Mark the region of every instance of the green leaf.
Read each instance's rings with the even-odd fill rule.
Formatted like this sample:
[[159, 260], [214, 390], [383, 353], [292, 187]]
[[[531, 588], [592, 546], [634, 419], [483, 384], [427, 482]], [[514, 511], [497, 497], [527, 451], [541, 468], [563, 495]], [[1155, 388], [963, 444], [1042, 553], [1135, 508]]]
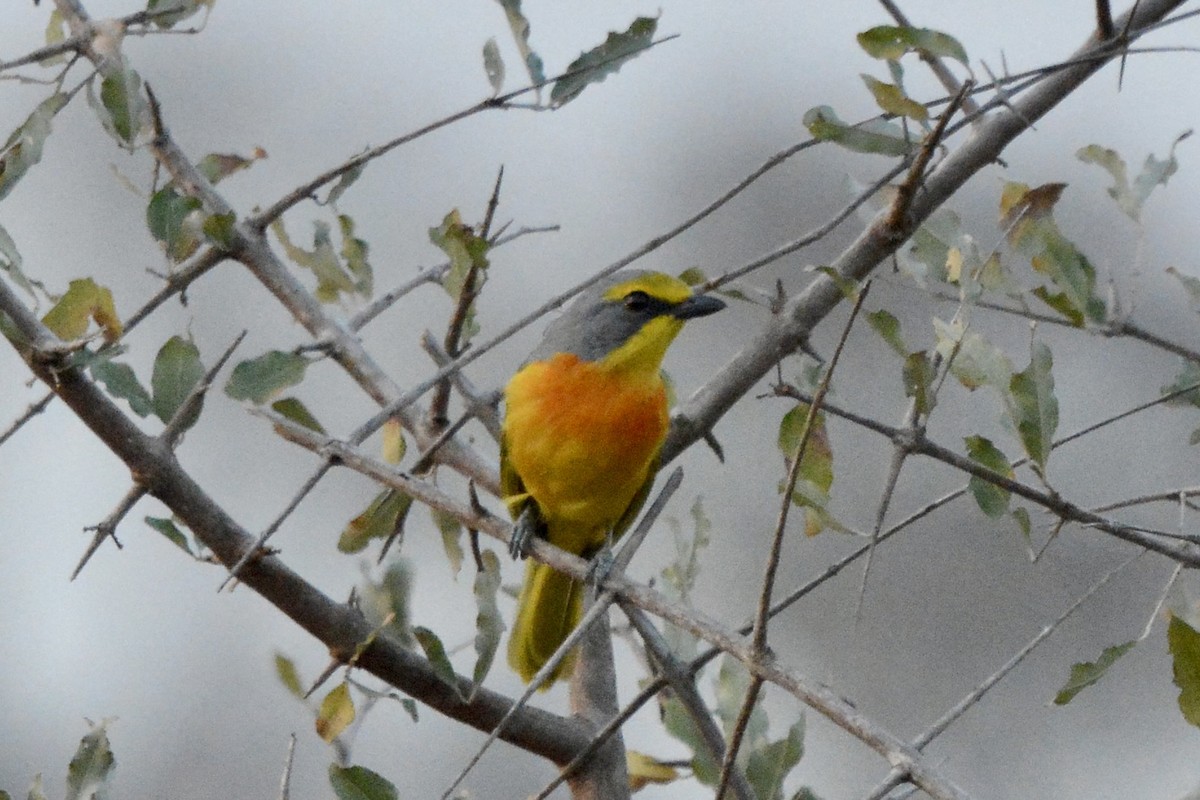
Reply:
[[1095, 662], [1080, 662], [1072, 665], [1069, 678], [1056, 695], [1053, 701], [1055, 705], [1066, 705], [1081, 691], [1099, 681], [1117, 660], [1136, 645], [1138, 641], [1135, 640], [1106, 648]]
[[806, 112], [803, 118], [803, 123], [815, 139], [833, 142], [854, 152], [884, 155], [893, 157], [905, 155], [914, 150], [916, 145], [907, 140], [902, 129], [897, 125], [876, 118], [856, 125], [844, 123], [830, 106], [817, 106]]
[[102, 79], [100, 93], [100, 102], [107, 114], [101, 116], [102, 124], [117, 140], [120, 145], [132, 150], [137, 138], [149, 121], [149, 110], [148, 105], [142, 93], [142, 81], [137, 72], [127, 67], [113, 71]]
[[276, 651], [274, 658], [275, 669], [277, 676], [286, 689], [294, 696], [304, 700], [305, 692], [294, 663], [290, 658]]
[[504, 10], [515, 41], [532, 84], [539, 85], [544, 83], [545, 79], [542, 59], [531, 47], [529, 43], [531, 25], [521, 11], [521, 0], [497, 0]]
[[901, 268], [921, 286], [926, 286], [928, 281], [945, 281], [947, 277], [947, 262], [950, 249], [961, 237], [961, 220], [953, 210], [942, 208], [932, 214], [914, 233], [907, 249], [898, 252]]
[[[159, 350], [155, 360], [151, 381], [155, 415], [165, 423], [169, 422], [204, 376], [206, 370], [200, 360], [199, 351], [195, 344], [179, 336], [172, 336]], [[197, 403], [183, 424], [183, 430], [190, 428], [198, 418], [201, 410], [201, 403]]]
[[883, 82], [867, 74], [860, 74], [861, 78], [873, 96], [877, 104], [885, 113], [895, 116], [908, 118], [922, 123], [928, 119], [928, 111], [924, 105], [908, 97], [900, 86]]
[[435, 674], [448, 686], [465, 701], [459, 692], [457, 677], [441, 640], [430, 630], [422, 626], [415, 626], [411, 631], [429, 662]]
[[935, 398], [932, 390], [936, 374], [931, 361], [926, 351], [919, 351], [910, 354], [906, 357], [902, 370], [902, 378], [905, 390], [905, 395], [914, 399], [917, 412], [922, 415], [928, 415], [932, 410], [935, 404]]
[[23, 261], [14, 241], [4, 227], [0, 224], [0, 271], [4, 272], [13, 283], [25, 291], [36, 300], [35, 288], [40, 289], [45, 293], [44, 287], [41, 283], [26, 276], [21, 268]]
[[499, 94], [503, 86], [505, 77], [505, 66], [495, 38], [491, 37], [485, 42], [482, 53], [485, 72], [494, 96]]
[[1014, 375], [1010, 383], [1011, 399], [1009, 411], [1027, 455], [1043, 469], [1049, 456], [1059, 417], [1058, 403], [1054, 393], [1053, 362], [1051, 352], [1045, 344], [1034, 341], [1031, 346], [1031, 364], [1023, 371]]
[[477, 605], [476, 630], [474, 645], [477, 657], [472, 678], [474, 685], [472, 692], [472, 698], [485, 679], [491, 667], [503, 633], [506, 627], [496, 602], [496, 598], [501, 585], [500, 566], [499, 560], [492, 550], [484, 550], [481, 555], [484, 568], [476, 573], [473, 586], [473, 591]]
[[57, 92], [41, 102], [24, 122], [11, 133], [0, 150], [0, 201], [6, 196], [31, 167], [40, 161], [45, 141], [52, 131], [52, 118], [68, 103], [69, 95]]
[[667, 519], [672, 530], [675, 547], [675, 556], [671, 563], [661, 571], [668, 595], [686, 605], [700, 573], [700, 555], [707, 547], [711, 540], [712, 523], [703, 508], [703, 498], [697, 495], [690, 510], [692, 521], [689, 533], [685, 533], [683, 527], [678, 520], [673, 517]]
[[309, 362], [303, 355], [274, 350], [259, 357], [239, 363], [233, 370], [225, 388], [226, 394], [234, 399], [263, 404], [278, 396], [284, 390], [301, 382]]
[[[453, 208], [444, 218], [440, 226], [428, 229], [430, 241], [449, 257], [450, 267], [441, 280], [442, 285], [451, 298], [457, 302], [467, 286], [468, 278], [474, 269], [472, 292], [477, 295], [486, 277], [486, 268], [490, 265], [487, 256], [490, 245], [485, 239], [475, 233], [472, 227], [464, 224], [459, 211]], [[479, 330], [474, 313], [475, 306], [473, 301], [468, 307], [467, 314], [460, 338], [460, 344], [464, 347]]]
[[1131, 184], [1128, 178], [1126, 163], [1116, 151], [1094, 144], [1080, 149], [1076, 155], [1082, 162], [1099, 166], [1109, 173], [1113, 180], [1113, 185], [1106, 191], [1117, 203], [1119, 208], [1135, 222], [1139, 222], [1143, 205], [1155, 187], [1166, 184], [1169, 179], [1178, 169], [1178, 162], [1175, 156], [1175, 148], [1182, 141], [1191, 135], [1190, 129], [1178, 137], [1172, 144], [1166, 159], [1159, 160], [1152, 154], [1148, 155], [1141, 171]]
[[202, 8], [210, 8], [215, 0], [149, 0], [147, 10], [155, 15], [152, 20], [160, 28], [170, 28], [199, 11]]
[[387, 540], [400, 530], [412, 505], [412, 497], [392, 489], [388, 489], [379, 493], [364, 511], [350, 521], [340, 535], [337, 545], [339, 551], [345, 553], [356, 553], [364, 550], [372, 539]]
[[326, 742], [332, 742], [355, 720], [356, 712], [348, 683], [344, 681], [331, 690], [325, 697], [320, 705], [315, 722], [316, 733]]
[[349, 294], [356, 291], [357, 287], [353, 278], [342, 266], [331, 242], [329, 224], [319, 220], [314, 222], [313, 250], [307, 250], [294, 244], [290, 239], [282, 222], [282, 217], [271, 223], [271, 229], [279, 240], [287, 256], [300, 267], [310, 270], [317, 277], [317, 286], [314, 294], [321, 303], [328, 303], [338, 301], [343, 293]]
[[35, 776], [27, 795], [27, 800], [48, 800], [45, 793], [41, 774], [40, 773]]
[[[746, 693], [750, 683], [750, 676], [744, 665], [732, 657], [726, 656], [722, 660], [718, 675], [714, 684], [717, 706], [716, 711], [727, 737], [733, 733]], [[744, 747], [751, 749], [757, 748], [765, 741], [769, 725], [767, 716], [760, 701], [752, 711], [743, 736]]]
[[460, 571], [465, 554], [461, 543], [462, 525], [455, 517], [437, 509], [430, 508], [431, 515], [441, 534], [444, 549], [450, 564], [453, 575], [456, 579]]
[[960, 321], [945, 322], [935, 317], [933, 323], [937, 340], [936, 351], [947, 361], [953, 353], [954, 357], [950, 364], [951, 374], [965, 387], [972, 391], [982, 386], [992, 386], [1003, 392], [1007, 392], [1013, 372], [1012, 364], [1004, 353], [977, 333], [966, 331]]
[[398, 800], [398, 791], [392, 783], [378, 774], [364, 767], [358, 766], [342, 766], [332, 763], [329, 768], [329, 781], [338, 800]]
[[551, 106], [561, 106], [577, 97], [588, 85], [600, 82], [610, 75], [615, 73], [627, 62], [650, 46], [657, 26], [657, 18], [638, 17], [625, 32], [610, 32], [603, 44], [583, 53], [568, 66], [564, 76], [554, 83], [550, 98]]
[[1057, 291], [1039, 286], [1033, 293], [1077, 326], [1082, 326], [1084, 319], [1102, 323], [1107, 317], [1106, 303], [1095, 294], [1096, 276], [1095, 268], [1081, 251], [1061, 233], [1053, 217], [1053, 208], [1062, 195], [1065, 184], [1054, 183], [1032, 188], [1020, 183], [1006, 183], [1002, 191], [1000, 208], [1001, 220], [1009, 243], [1021, 253], [1029, 257], [1034, 270], [1048, 277]]
[[324, 434], [325, 430], [307, 408], [299, 399], [292, 397], [286, 397], [272, 403], [271, 408], [280, 415], [300, 425], [316, 432]]
[[237, 172], [247, 169], [258, 160], [266, 157], [265, 151], [257, 148], [249, 157], [233, 154], [226, 154], [214, 153], [206, 155], [196, 166], [209, 182], [215, 185], [225, 178]]
[[714, 786], [719, 778], [721, 765], [707, 756], [709, 750], [691, 715], [677, 697], [672, 695], [661, 702], [661, 710], [664, 729], [673, 737], [684, 744], [690, 751], [692, 755], [691, 765], [693, 774], [697, 781], [706, 786]]
[[108, 721], [104, 720], [98, 725], [93, 725], [91, 731], [82, 738], [79, 746], [68, 767], [66, 800], [102, 800], [108, 796], [108, 783], [115, 765], [115, 759], [111, 750], [106, 730]]
[[367, 577], [359, 587], [360, 606], [367, 621], [376, 629], [384, 630], [404, 646], [411, 647], [414, 643], [410, 622], [411, 598], [413, 579], [412, 569], [406, 560], [398, 559], [389, 565], [378, 582]]
[[[976, 435], [964, 438], [969, 457], [974, 461], [1003, 477], [1013, 478], [1014, 474], [1009, 460], [989, 439]], [[972, 476], [969, 481], [969, 488], [983, 513], [992, 519], [1002, 516], [1007, 512], [1010, 499], [1010, 492], [976, 476]]]
[[867, 319], [870, 325], [895, 352], [902, 356], [907, 356], [909, 351], [901, 336], [899, 320], [889, 312], [883, 309], [867, 314]]
[[892, 60], [898, 59], [908, 52], [918, 52], [923, 55], [935, 58], [953, 58], [968, 67], [968, 57], [963, 47], [954, 37], [941, 32], [925, 28], [902, 27], [885, 25], [872, 28], [857, 35], [857, 39], [861, 47], [873, 58]]
[[[52, 10], [45, 29], [44, 36], [46, 46], [56, 45], [66, 41], [68, 33], [68, 26], [60, 11], [56, 8]], [[65, 52], [57, 55], [45, 58], [38, 62], [39, 66], [44, 67], [54, 66], [65, 62], [67, 57]]]
[[369, 246], [365, 240], [354, 237], [355, 225], [351, 217], [343, 214], [337, 217], [342, 238], [342, 245], [340, 254], [346, 265], [346, 269], [353, 278], [355, 291], [365, 299], [373, 295], [373, 269], [368, 260]]
[[1013, 510], [1011, 516], [1021, 533], [1027, 547], [1031, 547], [1032, 542], [1031, 535], [1032, 528], [1030, 516], [1028, 510], [1022, 506]]
[[1169, 274], [1173, 275], [1182, 285], [1188, 296], [1189, 304], [1193, 311], [1200, 311], [1200, 279], [1190, 275], [1186, 275], [1174, 267], [1168, 267], [1165, 271]]
[[788, 734], [778, 741], [767, 743], [755, 749], [750, 753], [746, 763], [745, 772], [746, 777], [755, 790], [756, 798], [782, 798], [783, 782], [802, 757], [805, 728], [804, 718], [801, 718], [788, 729]]
[[111, 290], [97, 284], [90, 278], [71, 280], [68, 290], [42, 319], [43, 324], [61, 339], [69, 341], [83, 337], [87, 331], [90, 321], [94, 321], [100, 327], [107, 342], [115, 341], [123, 333], [123, 326], [117, 314]]
[[1178, 700], [1180, 709], [1185, 719], [1194, 726], [1200, 727], [1200, 633], [1177, 616], [1172, 616], [1167, 633], [1169, 651], [1173, 658], [1173, 677], [1175, 685], [1181, 690]]
[[211, 242], [223, 248], [229, 248], [233, 245], [236, 220], [236, 215], [233, 211], [223, 214], [214, 214], [205, 218], [201, 226], [201, 230], [206, 238]]
[[[833, 455], [823, 413], [818, 413], [814, 419], [798, 474], [796, 486], [791, 498], [794, 504], [805, 509], [805, 533], [809, 536], [815, 536], [827, 527], [843, 528], [828, 512], [829, 493], [833, 480]], [[809, 406], [805, 404], [799, 404], [786, 413], [781, 420], [778, 437], [778, 445], [789, 465], [796, 454], [802, 437]]]
[[[177, 263], [191, 256], [199, 247], [205, 224], [202, 220], [201, 203], [199, 199], [181, 194], [170, 185], [154, 193], [147, 207], [147, 223], [152, 236], [158, 241], [169, 258]], [[219, 223], [214, 223], [215, 232], [219, 227]]]
[[154, 412], [154, 406], [149, 392], [143, 387], [132, 368], [126, 364], [116, 362], [110, 359], [98, 359], [88, 367], [93, 378], [104, 386], [107, 392], [115, 398], [126, 400], [134, 413], [143, 418]]
[[161, 534], [171, 542], [189, 555], [196, 557], [186, 535], [178, 528], [173, 519], [147, 516], [143, 518], [147, 525]]
[[[1200, 387], [1200, 367], [1200, 363], [1181, 358], [1180, 370], [1173, 383], [1160, 387], [1160, 394], [1165, 395], [1180, 392], [1191, 387]], [[1188, 391], [1168, 401], [1168, 405], [1176, 407], [1190, 405], [1200, 407], [1200, 388], [1197, 388], [1193, 391]]]
[[354, 184], [363, 173], [367, 165], [363, 163], [348, 170], [342, 174], [338, 181], [330, 190], [325, 199], [324, 203], [334, 207], [343, 194]]

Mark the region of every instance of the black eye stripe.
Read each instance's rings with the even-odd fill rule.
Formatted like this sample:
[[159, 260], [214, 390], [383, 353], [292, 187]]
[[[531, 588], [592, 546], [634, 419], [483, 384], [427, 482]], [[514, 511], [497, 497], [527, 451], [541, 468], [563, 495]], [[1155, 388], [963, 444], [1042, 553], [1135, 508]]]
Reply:
[[651, 317], [660, 315], [669, 311], [671, 304], [657, 298], [652, 297], [642, 290], [634, 290], [624, 296], [623, 303], [626, 309], [637, 314]]

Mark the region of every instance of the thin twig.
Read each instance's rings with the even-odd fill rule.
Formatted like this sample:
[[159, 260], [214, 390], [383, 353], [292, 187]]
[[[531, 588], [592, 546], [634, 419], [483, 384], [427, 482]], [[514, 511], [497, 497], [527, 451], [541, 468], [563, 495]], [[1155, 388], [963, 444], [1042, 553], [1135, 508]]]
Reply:
[[[1170, 537], [1116, 522], [1084, 509], [1051, 492], [1045, 492], [993, 471], [970, 459], [937, 444], [925, 436], [884, 424], [869, 418], [826, 403], [824, 408], [829, 412], [896, 441], [901, 441], [914, 453], [930, 457], [1042, 506], [1064, 520], [1069, 520], [1097, 529], [1126, 541], [1160, 553], [1188, 566], [1200, 566], [1200, 549], [1169, 541]], [[791, 387], [783, 387], [783, 394], [807, 402], [807, 396]]]
[[0, 445], [2, 445], [25, 424], [34, 417], [43, 412], [56, 395], [52, 392], [48, 392], [44, 397], [28, 406], [24, 412], [16, 418], [12, 424], [4, 431], [0, 433]]
[[[1011, 672], [1101, 588], [1107, 584], [1114, 576], [1144, 555], [1147, 550], [1141, 549], [1106, 573], [1093, 584], [1050, 624], [1046, 625], [999, 669], [983, 681], [912, 741], [912, 746], [918, 751], [922, 750], [974, 705], [1003, 678]], [[905, 779], [900, 771], [893, 769], [884, 781], [865, 796], [863, 800], [880, 800]]]
[[[367, 150], [301, 185], [271, 206], [248, 220], [248, 225], [261, 231], [290, 208], [314, 195], [319, 188], [361, 167], [398, 147], [486, 110], [510, 107], [512, 100], [563, 79], [595, 70], [617, 58], [625, 58], [633, 53], [621, 53], [592, 64], [562, 73], [538, 83], [528, 85], [508, 93], [483, 100], [379, 146]], [[640, 53], [677, 38], [677, 34], [652, 41], [634, 51]]]
[[[501, 424], [499, 410], [501, 394], [498, 390], [483, 394], [461, 370], [450, 376], [455, 388], [461, 396], [470, 415], [480, 421], [494, 440], [498, 442], [501, 437]], [[438, 367], [442, 367], [453, 360], [430, 333], [426, 331], [421, 340], [422, 348], [428, 353]]]
[[[525, 706], [537, 690], [557, 669], [562, 660], [575, 646], [594, 622], [604, 616], [616, 596], [615, 592], [606, 588], [599, 596], [577, 626], [527, 685], [526, 689], [492, 731], [441, 796], [442, 800], [447, 800], [475, 766], [505, 728], [512, 715]], [[636, 528], [626, 536], [624, 544], [616, 554], [612, 564], [604, 580], [605, 584], [623, 574], [634, 553], [643, 541], [670, 498], [682, 481], [682, 468], [677, 467], [672, 473]], [[538, 541], [531, 552], [536, 555]]]
[[[481, 270], [484, 265], [479, 258], [471, 257], [471, 262], [463, 279], [455, 305], [449, 320], [443, 342], [443, 348], [453, 359], [462, 353], [461, 341], [464, 328], [472, 312], [473, 306], [482, 287]], [[435, 429], [445, 424], [452, 382], [448, 379], [436, 385], [426, 418]], [[489, 237], [491, 225], [498, 205], [504, 171], [501, 165], [488, 204], [479, 236], [486, 241]]]
[[214, 364], [192, 388], [174, 412], [159, 435], [160, 441], [170, 449], [175, 449], [180, 438], [198, 413], [199, 406], [216, 377], [237, 348], [247, 335], [247, 330], [243, 329], [235, 338]]
[[334, 462], [331, 458], [325, 457], [318, 468], [295, 493], [286, 506], [256, 539], [252, 547], [248, 548], [238, 561], [229, 569], [228, 573], [216, 589], [218, 593], [222, 591], [239, 576], [242, 571], [251, 560], [260, 556], [265, 552], [265, 544], [279, 529], [286, 520], [312, 491], [317, 484], [332, 467]]
[[969, 80], [962, 84], [958, 92], [939, 117], [934, 129], [925, 137], [921, 147], [909, 168], [906, 178], [898, 187], [884, 223], [894, 234], [906, 239], [912, 228], [908, 218], [910, 208], [918, 187], [924, 179], [925, 173], [935, 151], [945, 138], [948, 124], [966, 99], [974, 83]]
[[135, 484], [127, 492], [115, 508], [103, 521], [92, 527], [95, 532], [92, 540], [71, 574], [69, 580], [75, 580], [106, 538], [111, 538], [120, 548], [120, 543], [116, 538], [116, 528], [137, 502], [147, 494], [147, 489], [139, 484]]
[[[871, 286], [868, 281], [858, 292], [853, 306], [834, 353], [809, 404], [801, 434], [790, 464], [762, 583], [752, 634], [752, 647], [758, 659], [767, 653], [767, 629], [776, 575], [782, 552], [782, 545], [795, 489], [815, 422], [847, 340]], [[718, 800], [723, 797], [763, 681], [760, 676], [754, 675], [747, 689], [721, 767], [716, 794]]]
[[[439, 282], [451, 266], [448, 261], [430, 268], [422, 270], [415, 276], [399, 286], [380, 296], [356, 313], [347, 324], [349, 330], [357, 332], [381, 313], [407, 294], [422, 285]], [[491, 244], [492, 250], [514, 240], [530, 234], [560, 231], [558, 224], [548, 226], [525, 226], [512, 233], [497, 237]]]
[[[645, 644], [660, 675], [665, 678], [669, 687], [692, 721], [700, 735], [700, 747], [704, 748], [706, 758], [713, 763], [724, 763], [726, 750], [724, 739], [719, 727], [708, 710], [695, 685], [695, 672], [675, 657], [662, 635], [642, 610], [631, 604], [618, 600], [623, 611]], [[729, 786], [738, 800], [754, 800], [755, 794], [744, 773], [736, 764], [731, 764], [728, 780]]]
[[290, 782], [294, 760], [295, 749], [297, 740], [296, 734], [292, 733], [289, 738], [289, 741], [284, 770], [280, 782], [279, 800], [289, 800], [290, 796]]
[[[943, 59], [924, 50], [920, 50], [918, 54], [922, 61], [926, 62], [937, 79], [951, 96], [959, 95], [962, 90], [960, 83]], [[914, 27], [907, 17], [893, 0], [878, 0], [884, 8], [900, 26], [910, 28]], [[964, 98], [962, 105], [967, 114], [976, 115], [979, 111], [979, 107], [970, 96]]]

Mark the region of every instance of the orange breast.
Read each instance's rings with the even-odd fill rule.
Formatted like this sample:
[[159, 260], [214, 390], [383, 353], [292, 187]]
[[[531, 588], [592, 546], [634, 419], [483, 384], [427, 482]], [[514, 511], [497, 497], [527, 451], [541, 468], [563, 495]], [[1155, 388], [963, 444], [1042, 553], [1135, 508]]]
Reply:
[[597, 545], [607, 529], [619, 520], [648, 477], [668, 427], [665, 387], [657, 375], [649, 382], [603, 368], [569, 354], [558, 354], [547, 360], [527, 365], [513, 378], [506, 390], [505, 436], [508, 461], [539, 506], [548, 525], [551, 542], [576, 552]]

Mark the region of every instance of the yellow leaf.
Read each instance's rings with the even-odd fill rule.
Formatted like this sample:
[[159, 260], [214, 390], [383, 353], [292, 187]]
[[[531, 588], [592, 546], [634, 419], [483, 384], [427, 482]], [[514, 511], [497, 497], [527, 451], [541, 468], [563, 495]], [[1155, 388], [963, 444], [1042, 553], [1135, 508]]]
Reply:
[[352, 698], [349, 691], [349, 685], [343, 682], [328, 693], [322, 702], [316, 720], [316, 730], [319, 736], [326, 742], [331, 742], [339, 736], [354, 719], [356, 714]]
[[399, 419], [392, 418], [384, 423], [382, 434], [382, 457], [384, 461], [393, 464], [398, 464], [402, 459], [406, 450], [406, 443], [402, 432], [402, 428]]
[[123, 326], [116, 312], [112, 294], [108, 288], [98, 285], [90, 277], [71, 281], [67, 292], [43, 318], [43, 323], [61, 339], [70, 340], [81, 338], [87, 332], [89, 320], [93, 320], [102, 329], [105, 341], [112, 342], [119, 338], [123, 330]]
[[958, 248], [950, 248], [946, 256], [947, 282], [954, 284], [958, 283], [961, 277], [961, 273], [964, 260], [962, 251]]
[[679, 778], [678, 770], [641, 752], [627, 749], [626, 753], [630, 790], [636, 792], [650, 784], [667, 784]]

